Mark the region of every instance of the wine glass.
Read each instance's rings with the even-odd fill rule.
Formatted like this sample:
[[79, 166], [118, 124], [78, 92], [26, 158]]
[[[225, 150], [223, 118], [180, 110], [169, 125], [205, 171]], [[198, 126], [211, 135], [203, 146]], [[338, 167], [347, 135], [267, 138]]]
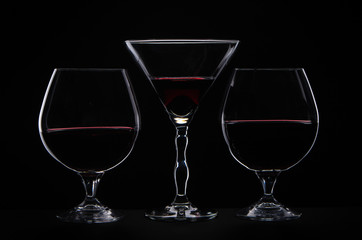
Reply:
[[127, 40], [126, 44], [132, 54], [150, 81], [176, 129], [176, 135], [175, 139], [176, 147], [176, 164], [174, 170], [174, 177], [176, 188], [176, 195], [173, 202], [169, 205], [161, 209], [147, 211], [145, 215], [151, 219], [171, 221], [173, 220], [182, 221], [186, 220], [191, 221], [205, 220], [215, 218], [218, 212], [214, 210], [201, 210], [191, 204], [186, 195], [187, 183], [189, 176], [189, 171], [186, 159], [186, 151], [188, 143], [188, 127], [203, 97], [235, 51], [239, 41], [235, 40], [213, 40], [191, 39], [163, 39], [161, 40]]
[[54, 70], [44, 97], [39, 116], [39, 131], [42, 142], [49, 154], [64, 166], [81, 176], [86, 194], [84, 201], [77, 206], [57, 216], [61, 220], [66, 222], [89, 223], [101, 223], [117, 221], [122, 215], [101, 204], [95, 196], [99, 182], [105, 171], [112, 169], [126, 159], [132, 150], [140, 128], [139, 113], [135, 97], [125, 69], [103, 69], [59, 68]]
[[243, 218], [262, 221], [274, 221], [289, 220], [299, 218], [300, 214], [290, 210], [278, 202], [273, 196], [273, 190], [278, 174], [294, 166], [306, 156], [313, 146], [318, 132], [319, 120], [317, 106], [304, 69], [300, 68], [289, 68], [287, 69], [235, 69], [227, 92], [222, 113], [222, 126], [223, 134], [232, 156], [242, 165], [248, 169], [254, 171], [262, 183], [264, 195], [256, 204], [238, 211], [237, 216]]

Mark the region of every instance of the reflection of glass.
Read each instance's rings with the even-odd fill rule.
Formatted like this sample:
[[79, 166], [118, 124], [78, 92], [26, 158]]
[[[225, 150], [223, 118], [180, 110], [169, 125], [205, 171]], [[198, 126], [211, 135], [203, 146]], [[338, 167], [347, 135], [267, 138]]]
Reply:
[[262, 183], [265, 195], [255, 204], [238, 212], [239, 217], [255, 220], [267, 221], [286, 220], [298, 218], [300, 214], [293, 212], [279, 203], [273, 196], [273, 188], [277, 178], [281, 171], [287, 170], [298, 163], [308, 154], [314, 143], [317, 135], [319, 122], [318, 111], [314, 97], [306, 75], [304, 69], [236, 69], [230, 83], [224, 105], [222, 116], [222, 127], [225, 139], [232, 155], [238, 162], [247, 168], [254, 171]]
[[176, 196], [173, 202], [168, 206], [163, 209], [146, 212], [146, 216], [152, 219], [161, 220], [187, 220], [194, 221], [213, 218], [217, 216], [217, 211], [202, 211], [192, 205], [186, 195], [186, 191], [189, 172], [186, 160], [186, 150], [188, 142], [187, 132], [188, 126], [202, 99], [211, 85], [232, 55], [239, 41], [229, 40], [128, 40], [126, 43], [129, 49], [151, 82], [165, 108], [176, 128], [176, 148], [177, 154], [174, 175], [176, 187]]
[[140, 128], [139, 114], [135, 98], [125, 70], [121, 69], [55, 69], [49, 83], [42, 105], [39, 118], [39, 130], [42, 141], [48, 152], [58, 161], [81, 176], [86, 192], [86, 197], [80, 205], [58, 216], [60, 220], [68, 222], [95, 223], [114, 222], [122, 216], [101, 204], [95, 197], [98, 184], [105, 171], [113, 168], [125, 160], [132, 150]]

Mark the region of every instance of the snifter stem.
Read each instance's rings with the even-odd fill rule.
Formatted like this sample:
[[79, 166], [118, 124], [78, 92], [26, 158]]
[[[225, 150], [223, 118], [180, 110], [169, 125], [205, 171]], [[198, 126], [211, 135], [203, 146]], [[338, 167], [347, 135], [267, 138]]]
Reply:
[[274, 198], [273, 193], [274, 188], [278, 175], [279, 177], [280, 171], [271, 170], [267, 170], [265, 171], [256, 171], [256, 175], [257, 175], [262, 184], [263, 190], [264, 193], [262, 197], [259, 201], [259, 208], [267, 208], [265, 209], [272, 208], [277, 208], [281, 206], [279, 202]]
[[272, 196], [273, 194], [274, 187], [278, 176], [279, 176], [280, 172], [281, 171], [269, 170], [265, 171], [257, 171], [255, 172], [262, 184], [263, 189], [264, 193], [264, 196]]
[[83, 185], [85, 189], [86, 195], [86, 196], [82, 204], [83, 206], [92, 205], [98, 205], [99, 203], [95, 196], [96, 196], [96, 192], [98, 187], [98, 185], [104, 173], [105, 172], [88, 172], [84, 173], [79, 173], [80, 177], [81, 175]]

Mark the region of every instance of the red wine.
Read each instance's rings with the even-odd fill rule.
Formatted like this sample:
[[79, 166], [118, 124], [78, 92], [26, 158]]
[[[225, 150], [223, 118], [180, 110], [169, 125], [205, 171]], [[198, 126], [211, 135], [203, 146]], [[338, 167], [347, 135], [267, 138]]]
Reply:
[[231, 120], [225, 121], [225, 132], [230, 150], [236, 159], [248, 168], [255, 170], [266, 170], [277, 169], [281, 170], [286, 169], [294, 165], [306, 155], [313, 145], [315, 140], [318, 125], [309, 120], [300, 120], [276, 119], [274, 120]]
[[183, 116], [187, 115], [191, 113], [197, 108], [202, 97], [206, 92], [213, 82], [213, 78], [195, 77], [184, 77], [180, 78], [176, 77], [161, 77], [152, 79], [152, 82], [161, 100], [165, 106], [168, 112], [175, 114], [179, 116]]
[[115, 166], [127, 156], [132, 148], [136, 134], [133, 127], [117, 126], [96, 126], [94, 127], [80, 127], [58, 128], [51, 128], [46, 131], [41, 133], [43, 140], [43, 142], [49, 152], [58, 160], [69, 168], [79, 171], [102, 171]]

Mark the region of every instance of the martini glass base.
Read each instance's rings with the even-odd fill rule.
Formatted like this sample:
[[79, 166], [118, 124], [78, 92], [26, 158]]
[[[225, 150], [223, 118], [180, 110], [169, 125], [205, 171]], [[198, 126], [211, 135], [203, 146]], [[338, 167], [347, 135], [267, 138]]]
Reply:
[[188, 221], [192, 222], [209, 220], [214, 218], [218, 215], [216, 210], [201, 210], [195, 207], [191, 204], [171, 204], [162, 209], [146, 211], [145, 216], [152, 220], [165, 221]]
[[237, 211], [236, 216], [242, 219], [252, 220], [257, 221], [283, 221], [294, 220], [300, 218], [301, 214], [302, 213], [297, 213], [291, 210], [276, 202], [258, 202], [256, 204], [246, 208], [241, 209]]

